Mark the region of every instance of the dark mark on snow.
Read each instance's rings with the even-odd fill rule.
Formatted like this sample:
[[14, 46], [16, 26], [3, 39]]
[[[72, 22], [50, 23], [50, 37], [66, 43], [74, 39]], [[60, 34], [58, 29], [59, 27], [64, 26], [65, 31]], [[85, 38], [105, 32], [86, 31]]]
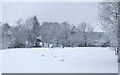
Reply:
[[41, 55], [44, 56], [46, 55]]
[[64, 59], [60, 60], [63, 61], [64, 61]]

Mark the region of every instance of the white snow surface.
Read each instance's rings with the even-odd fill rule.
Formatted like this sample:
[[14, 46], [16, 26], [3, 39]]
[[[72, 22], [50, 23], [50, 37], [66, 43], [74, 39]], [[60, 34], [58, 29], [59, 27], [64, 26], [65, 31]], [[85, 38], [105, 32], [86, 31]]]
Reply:
[[90, 47], [78, 47], [76, 48], [30, 48], [26, 49], [24, 48], [16, 49], [12, 49], [2, 50], [2, 73], [37, 73], [118, 73], [118, 68], [117, 57], [112, 49], [111, 51], [110, 48]]

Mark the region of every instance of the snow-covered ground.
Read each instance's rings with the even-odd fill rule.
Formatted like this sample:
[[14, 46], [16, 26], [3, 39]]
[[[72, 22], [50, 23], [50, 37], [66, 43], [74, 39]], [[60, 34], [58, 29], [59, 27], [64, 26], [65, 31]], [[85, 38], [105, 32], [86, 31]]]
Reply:
[[23, 49], [10, 49], [2, 51], [2, 72], [13, 73], [21, 73], [19, 72], [26, 73], [118, 73], [118, 70], [117, 57], [114, 53], [114, 51], [113, 51], [108, 48], [104, 48], [96, 47], [97, 48], [90, 47], [86, 48], [82, 47], [80, 48], [45, 48], [41, 48]]

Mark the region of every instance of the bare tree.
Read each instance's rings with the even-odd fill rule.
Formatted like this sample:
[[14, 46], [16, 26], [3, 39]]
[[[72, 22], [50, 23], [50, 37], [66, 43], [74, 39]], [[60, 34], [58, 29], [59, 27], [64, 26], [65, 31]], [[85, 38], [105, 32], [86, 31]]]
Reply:
[[87, 39], [89, 38], [88, 33], [92, 32], [93, 31], [93, 27], [88, 23], [84, 22], [82, 22], [79, 27], [80, 31], [83, 32], [84, 42], [84, 44], [85, 48], [88, 44], [88, 40]]
[[40, 33], [40, 26], [38, 20], [36, 16], [35, 16], [31, 18], [29, 18], [27, 19], [24, 24], [26, 29], [28, 30], [26, 30], [28, 34], [27, 33], [28, 38], [27, 36], [28, 41], [31, 46], [35, 46], [37, 39], [37, 37]]
[[99, 14], [99, 18], [97, 19], [99, 19], [102, 26], [103, 26], [103, 30], [105, 31], [106, 35], [110, 41], [112, 47], [113, 45], [114, 47], [118, 46], [118, 2], [101, 2], [99, 5], [100, 13]]
[[70, 24], [66, 22], [63, 22], [62, 25], [62, 29], [61, 30], [62, 32], [61, 36], [63, 36], [63, 40], [66, 42], [63, 43], [66, 48], [68, 45], [68, 41], [70, 33]]
[[[118, 62], [120, 62], [120, 45], [119, 47], [120, 43], [120, 16], [119, 18], [120, 14], [120, 1], [118, 2], [104, 2], [100, 3], [100, 6], [99, 6], [101, 13], [100, 11], [99, 19], [106, 33], [109, 38], [112, 45], [110, 46], [115, 47], [115, 53], [116, 51], [117, 50], [118, 58]], [[117, 46], [117, 49], [116, 48]]]
[[43, 22], [41, 26], [41, 31], [42, 39], [44, 43], [48, 43], [49, 46], [50, 42], [52, 44], [54, 44], [54, 46], [58, 47], [60, 39], [60, 37], [61, 25], [59, 23], [55, 22]]
[[2, 31], [1, 29], [2, 33], [1, 36], [0, 34], [2, 41], [1, 39], [2, 45], [2, 49], [10, 47], [9, 46], [10, 39], [9, 35], [9, 31], [11, 27], [10, 27], [8, 23], [4, 23], [6, 24], [2, 24], [1, 27]]

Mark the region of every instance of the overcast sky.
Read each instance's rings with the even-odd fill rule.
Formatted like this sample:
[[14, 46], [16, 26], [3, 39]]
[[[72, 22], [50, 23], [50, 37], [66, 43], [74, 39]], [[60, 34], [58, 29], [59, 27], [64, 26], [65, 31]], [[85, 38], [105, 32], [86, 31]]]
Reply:
[[44, 22], [45, 21], [53, 22], [53, 21], [61, 23], [65, 21], [69, 22], [70, 24], [74, 24], [76, 25], [81, 23], [82, 22], [86, 22], [91, 23], [94, 27], [95, 25], [96, 30], [99, 31], [100, 31], [100, 29], [98, 25], [97, 26], [98, 20], [97, 22], [98, 12], [98, 2], [43, 2], [45, 3], [41, 2], [19, 2], [9, 3], [5, 2], [4, 4], [3, 2], [2, 9], [2, 18], [3, 22], [7, 22], [11, 25], [14, 25], [16, 20], [20, 19], [20, 18], [24, 20], [35, 15], [38, 17], [40, 23]]

